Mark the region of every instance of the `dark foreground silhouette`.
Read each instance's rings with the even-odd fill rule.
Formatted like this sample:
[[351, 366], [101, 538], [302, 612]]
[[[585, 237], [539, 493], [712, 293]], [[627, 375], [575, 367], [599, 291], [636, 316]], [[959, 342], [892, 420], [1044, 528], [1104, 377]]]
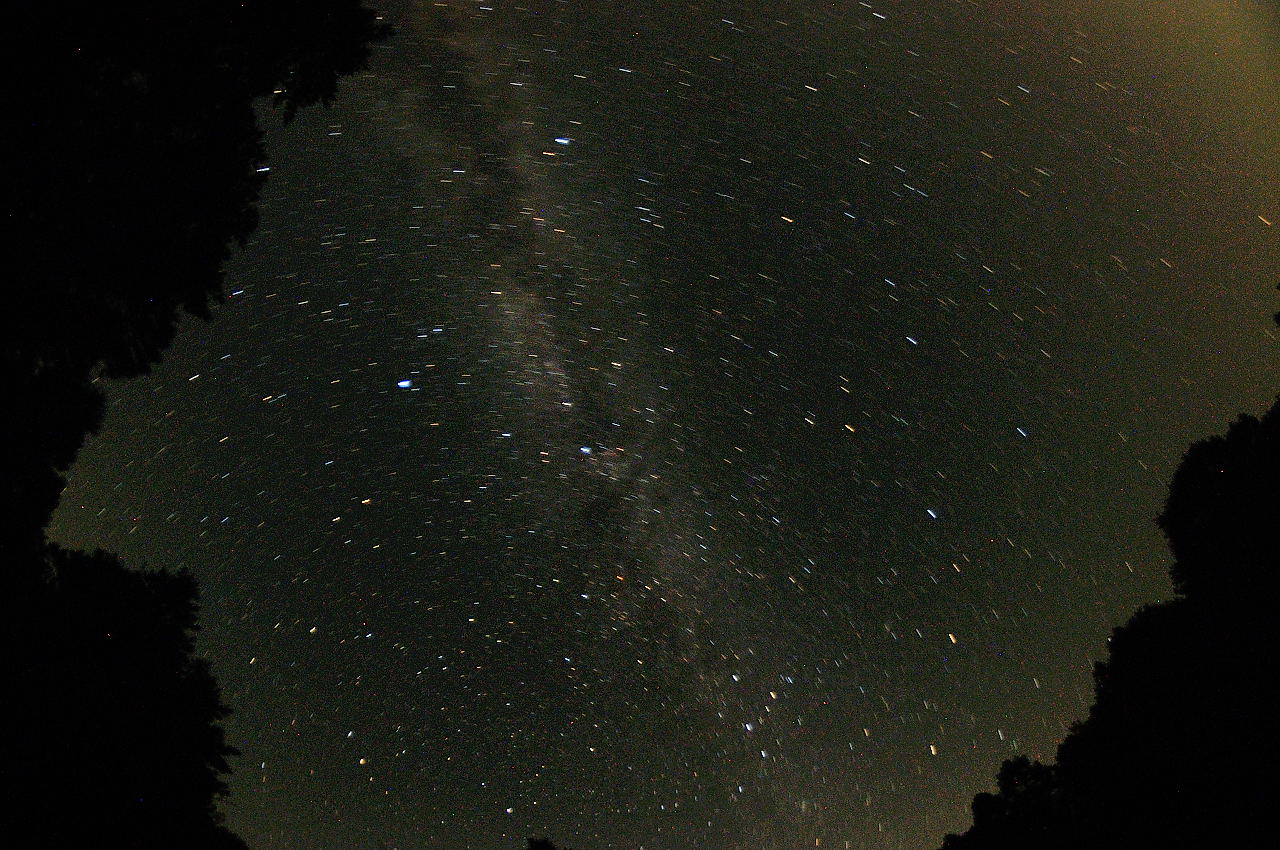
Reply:
[[7, 727], [6, 772], [14, 781], [5, 796], [6, 821], [31, 831], [23, 847], [242, 848], [244, 843], [220, 825], [214, 806], [231, 753], [218, 723], [227, 713], [207, 664], [192, 655], [196, 616], [194, 579], [187, 575], [126, 570], [112, 555], [50, 549], [49, 561], [55, 576], [8, 612], [3, 624]]
[[4, 56], [11, 120], [5, 139], [18, 151], [6, 173], [5, 225], [9, 252], [0, 321], [3, 355], [0, 366], [7, 406], [0, 445], [0, 493], [8, 510], [0, 513], [0, 540], [35, 551], [83, 438], [101, 423], [103, 402], [98, 378], [144, 374], [172, 341], [181, 311], [208, 318], [210, 305], [221, 300], [221, 269], [233, 242], [244, 242], [256, 225], [255, 203], [264, 178], [265, 155], [253, 103], [267, 97], [289, 118], [300, 108], [333, 100], [339, 78], [365, 66], [370, 44], [389, 33], [358, 0], [128, 0], [17, 0], [6, 7]]
[[545, 838], [530, 838], [527, 842], [527, 846], [526, 850], [570, 850], [570, 848], [560, 848], [550, 840]]
[[1256, 846], [1280, 786], [1276, 778], [1280, 718], [1274, 698], [1274, 611], [1280, 588], [1280, 405], [1280, 400], [1260, 419], [1242, 415], [1225, 434], [1193, 444], [1176, 473], [1160, 523], [1175, 559], [1171, 571], [1178, 598], [1141, 609], [1112, 635], [1107, 659], [1095, 667], [1096, 699], [1087, 719], [1075, 725], [1058, 750], [1056, 764], [1046, 765], [1020, 758], [1005, 762], [998, 775], [998, 792], [979, 794], [973, 801], [973, 826], [962, 835], [947, 835], [944, 850], [1130, 850]]
[[0, 422], [0, 722], [6, 739], [4, 774], [10, 781], [0, 804], [6, 847], [154, 850], [244, 847], [221, 823], [215, 805], [231, 753], [218, 723], [227, 713], [207, 664], [193, 656], [198, 591], [191, 576], [129, 570], [110, 554], [70, 552], [46, 543], [44, 532], [76, 453], [103, 419], [102, 379], [142, 375], [171, 343], [181, 312], [205, 317], [221, 296], [221, 269], [233, 242], [244, 242], [256, 225], [255, 203], [264, 177], [264, 153], [253, 102], [268, 97], [288, 120], [300, 108], [333, 100], [339, 78], [363, 68], [372, 44], [390, 33], [358, 0], [17, 0], [6, 7], [3, 59], [11, 119], [5, 138], [14, 148], [2, 198], [10, 267], [0, 285], [0, 392], [6, 403]]

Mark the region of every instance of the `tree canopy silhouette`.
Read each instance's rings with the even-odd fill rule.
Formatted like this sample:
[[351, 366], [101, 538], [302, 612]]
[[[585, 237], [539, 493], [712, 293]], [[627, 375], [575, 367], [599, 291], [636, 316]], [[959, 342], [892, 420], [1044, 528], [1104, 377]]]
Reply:
[[946, 836], [945, 850], [1040, 850], [1044, 848], [1197, 848], [1243, 845], [1253, 837], [1277, 789], [1275, 770], [1280, 727], [1272, 700], [1264, 695], [1270, 667], [1260, 668], [1258, 653], [1271, 642], [1270, 623], [1280, 565], [1280, 399], [1260, 418], [1241, 416], [1224, 435], [1193, 444], [1175, 475], [1160, 522], [1175, 558], [1171, 571], [1178, 598], [1143, 608], [1112, 634], [1107, 660], [1095, 665], [1096, 698], [1087, 718], [1075, 725], [1059, 747], [1056, 765], [1044, 765], [1018, 757], [1003, 764], [996, 794], [980, 794], [973, 800], [973, 826], [962, 835]]
[[1208, 438], [1191, 446], [1174, 477], [1165, 509], [1158, 519], [1175, 559], [1170, 572], [1177, 591], [1200, 602], [1252, 606], [1259, 602], [1273, 604], [1280, 576], [1276, 569], [1279, 548], [1274, 526], [1280, 521], [1280, 512], [1277, 508], [1277, 488], [1280, 484], [1280, 442], [1276, 438], [1280, 415], [1274, 407], [1260, 419], [1241, 415], [1224, 436]]
[[0, 314], [5, 354], [0, 367], [11, 404], [6, 420], [3, 477], [7, 504], [15, 508], [1, 519], [4, 540], [39, 545], [31, 530], [45, 526], [82, 440], [102, 422], [102, 397], [96, 378], [136, 376], [152, 367], [172, 340], [181, 312], [208, 318], [210, 305], [221, 300], [222, 266], [233, 242], [244, 243], [256, 225], [255, 203], [264, 178], [265, 156], [253, 102], [268, 97], [289, 120], [300, 108], [334, 99], [339, 78], [364, 66], [372, 44], [390, 33], [358, 0], [130, 0], [120, 3], [61, 0], [19, 0], [6, 12], [8, 79], [27, 81], [11, 90], [11, 107], [18, 116], [9, 138], [21, 154], [8, 177], [6, 220], [15, 267], [4, 284], [5, 308]]
[[527, 846], [526, 850], [570, 850], [570, 848], [560, 848], [548, 838], [529, 838], [527, 841]]
[[25, 848], [107, 847], [160, 848], [184, 847], [234, 850], [245, 845], [223, 826], [213, 804], [225, 788], [221, 778], [234, 751], [226, 744], [219, 722], [227, 713], [207, 663], [192, 654], [197, 611], [195, 582], [189, 575], [127, 570], [114, 556], [100, 552], [89, 554], [52, 548], [48, 556], [56, 575], [5, 614], [3, 625], [7, 728], [7, 773], [16, 781], [5, 794], [6, 822], [26, 826]]
[[9, 413], [0, 418], [0, 624], [0, 673], [6, 686], [0, 721], [8, 736], [6, 775], [14, 779], [0, 806], [9, 839], [25, 847], [236, 850], [245, 844], [222, 825], [215, 805], [231, 754], [219, 722], [228, 714], [207, 664], [194, 656], [198, 590], [190, 575], [128, 570], [112, 554], [72, 552], [46, 543], [44, 531], [78, 450], [103, 417], [102, 379], [144, 374], [172, 341], [182, 312], [205, 317], [222, 297], [222, 266], [233, 243], [246, 241], [256, 224], [255, 203], [264, 178], [265, 156], [254, 102], [268, 97], [288, 121], [301, 108], [333, 100], [339, 79], [364, 67], [372, 45], [390, 30], [356, 0], [137, 0], [109, 4], [84, 0], [18, 0], [7, 8], [3, 55], [13, 115], [8, 139], [17, 149], [3, 202], [12, 267], [3, 284], [1, 382]]

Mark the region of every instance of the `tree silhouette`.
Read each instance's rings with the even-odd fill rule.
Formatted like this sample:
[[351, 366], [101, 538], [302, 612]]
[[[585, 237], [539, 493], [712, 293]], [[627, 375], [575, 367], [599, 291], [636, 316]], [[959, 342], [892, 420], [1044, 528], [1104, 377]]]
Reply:
[[2, 285], [0, 385], [9, 412], [0, 417], [0, 616], [2, 627], [0, 726], [7, 736], [5, 775], [13, 779], [0, 807], [8, 841], [24, 847], [235, 850], [245, 845], [222, 825], [215, 806], [232, 753], [219, 724], [227, 712], [207, 664], [193, 656], [197, 590], [190, 575], [128, 570], [111, 554], [71, 552], [46, 543], [44, 531], [83, 439], [103, 421], [102, 379], [141, 375], [159, 361], [183, 312], [207, 318], [221, 296], [221, 269], [233, 242], [244, 243], [256, 224], [255, 204], [263, 179], [265, 156], [254, 103], [268, 97], [288, 121], [300, 108], [333, 100], [339, 78], [363, 67], [372, 45], [390, 32], [359, 0], [135, 0], [17, 0], [6, 8], [3, 58], [13, 119], [6, 137], [18, 152], [7, 175], [3, 209], [11, 268]]
[[1275, 568], [1280, 557], [1275, 528], [1280, 519], [1277, 503], [1277, 484], [1280, 480], [1280, 414], [1275, 406], [1260, 419], [1242, 415], [1223, 437], [1213, 437], [1197, 443], [1188, 451], [1172, 482], [1169, 497], [1159, 521], [1175, 558], [1171, 573], [1177, 591], [1200, 602], [1250, 606], [1258, 601], [1274, 601], [1280, 575]]
[[1087, 719], [1076, 724], [1057, 750], [1057, 765], [1046, 766], [1020, 758], [1004, 763], [997, 794], [979, 794], [973, 802], [973, 826], [962, 835], [946, 836], [946, 850], [1003, 850], [1007, 848], [1205, 848], [1249, 843], [1277, 790], [1275, 767], [1280, 729], [1272, 699], [1264, 696], [1269, 669], [1257, 654], [1272, 641], [1269, 629], [1280, 562], [1280, 399], [1260, 419], [1243, 415], [1222, 435], [1193, 444], [1175, 475], [1160, 522], [1175, 558], [1171, 571], [1179, 598], [1141, 609], [1111, 636], [1107, 660], [1095, 666], [1096, 697]]
[[546, 838], [529, 838], [527, 844], [526, 850], [570, 850], [570, 848], [560, 848], [550, 840]]
[[48, 563], [54, 574], [19, 606], [10, 606], [3, 621], [8, 774], [16, 781], [6, 795], [7, 822], [28, 826], [25, 847], [241, 848], [245, 845], [221, 825], [213, 801], [226, 789], [221, 779], [232, 751], [218, 723], [227, 713], [206, 662], [192, 656], [196, 617], [196, 584], [188, 574], [128, 571], [114, 556], [100, 552], [88, 554], [50, 547]]
[[0, 516], [0, 537], [33, 552], [64, 483], [62, 477], [86, 436], [102, 422], [102, 394], [96, 379], [146, 373], [172, 341], [181, 312], [208, 318], [210, 305], [221, 300], [221, 268], [232, 242], [244, 243], [256, 224], [255, 203], [264, 178], [265, 155], [253, 103], [268, 96], [288, 120], [302, 107], [333, 100], [339, 78], [363, 67], [372, 44], [390, 33], [358, 0], [131, 0], [121, 3], [62, 0], [18, 0], [6, 14], [8, 79], [32, 82], [13, 87], [11, 107], [21, 118], [8, 136], [20, 152], [19, 167], [9, 171], [5, 218], [14, 266], [4, 285], [5, 307], [0, 316], [5, 345], [0, 375], [10, 401], [0, 472], [6, 503], [19, 509]]

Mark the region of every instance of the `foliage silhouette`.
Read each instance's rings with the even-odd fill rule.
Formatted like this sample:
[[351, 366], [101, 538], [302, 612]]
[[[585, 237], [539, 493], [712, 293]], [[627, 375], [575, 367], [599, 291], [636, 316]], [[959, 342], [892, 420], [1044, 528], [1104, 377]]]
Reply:
[[570, 848], [560, 848], [553, 842], [546, 838], [529, 838], [527, 844], [526, 850], [570, 850]]
[[137, 376], [152, 367], [172, 340], [182, 311], [208, 319], [210, 305], [221, 300], [221, 268], [232, 242], [243, 243], [254, 229], [265, 158], [253, 102], [269, 96], [288, 120], [302, 107], [333, 100], [339, 78], [364, 66], [372, 44], [390, 33], [358, 0], [131, 0], [122, 4], [80, 0], [19, 0], [7, 13], [9, 79], [32, 81], [11, 92], [11, 108], [21, 117], [10, 136], [21, 153], [21, 167], [10, 171], [5, 216], [16, 265], [4, 286], [6, 308], [0, 315], [5, 345], [0, 374], [12, 399], [0, 471], [6, 504], [21, 508], [0, 518], [0, 537], [34, 551], [63, 485], [62, 477], [86, 436], [100, 425], [103, 401], [97, 378]]
[[44, 531], [81, 444], [103, 421], [102, 379], [145, 374], [172, 341], [182, 312], [206, 318], [221, 295], [221, 269], [233, 242], [244, 243], [256, 224], [255, 204], [263, 179], [265, 156], [253, 103], [268, 97], [288, 121], [301, 108], [333, 100], [339, 79], [364, 67], [372, 45], [391, 31], [357, 0], [128, 0], [119, 4], [75, 0], [16, 0], [7, 8], [3, 55], [13, 115], [8, 138], [19, 154], [7, 177], [4, 211], [12, 267], [2, 286], [0, 385], [9, 404], [0, 422], [0, 632], [6, 699], [0, 702], [0, 722], [9, 734], [5, 773], [16, 780], [0, 805], [9, 841], [22, 834], [23, 847], [238, 850], [246, 845], [222, 825], [215, 806], [232, 753], [219, 723], [228, 714], [207, 664], [193, 656], [197, 590], [190, 575], [127, 570], [112, 554], [71, 552], [46, 543]]
[[1265, 697], [1258, 655], [1270, 642], [1269, 627], [1280, 565], [1280, 398], [1260, 419], [1243, 415], [1222, 435], [1193, 444], [1175, 475], [1160, 522], [1175, 557], [1171, 571], [1179, 598], [1141, 609], [1111, 636], [1107, 660], [1095, 666], [1096, 699], [1086, 720], [1076, 723], [1058, 749], [1056, 765], [1043, 765], [1020, 758], [1005, 762], [996, 794], [978, 794], [973, 803], [973, 825], [962, 835], [946, 836], [945, 850], [998, 850], [1054, 848], [1201, 848], [1250, 844], [1266, 806], [1275, 798], [1278, 723], [1272, 699]]
[[1276, 511], [1275, 489], [1280, 479], [1280, 441], [1276, 441], [1280, 415], [1274, 407], [1260, 420], [1244, 415], [1231, 425], [1226, 436], [1206, 439], [1190, 448], [1172, 481], [1169, 498], [1159, 520], [1175, 559], [1171, 573], [1177, 591], [1198, 601], [1248, 605], [1268, 597], [1274, 601], [1280, 575], [1276, 572], [1277, 544], [1275, 537], [1262, 531], [1280, 521], [1280, 512]]
[[187, 574], [128, 571], [114, 556], [100, 552], [88, 554], [50, 547], [45, 558], [52, 575], [4, 617], [4, 680], [11, 684], [4, 709], [10, 735], [7, 761], [16, 779], [3, 804], [13, 816], [8, 822], [29, 825], [28, 847], [226, 848], [244, 848], [243, 843], [222, 826], [213, 801], [226, 789], [220, 778], [233, 752], [217, 722], [228, 714], [206, 662], [193, 656], [197, 593], [194, 580]]

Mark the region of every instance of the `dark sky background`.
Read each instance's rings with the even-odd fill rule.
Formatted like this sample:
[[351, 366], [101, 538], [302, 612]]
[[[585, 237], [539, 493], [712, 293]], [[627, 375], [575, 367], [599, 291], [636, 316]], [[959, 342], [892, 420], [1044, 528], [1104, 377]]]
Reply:
[[1045, 758], [1091, 701], [1090, 669], [1110, 629], [1140, 604], [1168, 596], [1166, 553], [1153, 520], [1182, 451], [1242, 411], [1261, 412], [1280, 383], [1271, 315], [1280, 265], [1280, 35], [1272, 4], [1248, 2], [645, 2], [396, 2], [385, 9], [400, 31], [332, 108], [270, 131], [271, 168], [257, 238], [228, 268], [228, 301], [210, 326], [191, 321], [155, 375], [110, 387], [110, 417], [75, 469], [53, 529], [56, 540], [117, 551], [133, 564], [190, 568], [204, 588], [203, 643], [236, 713], [227, 728], [239, 750], [228, 822], [256, 848], [513, 848], [535, 833], [587, 850], [610, 848], [930, 848], [967, 823], [967, 803], [1016, 752]]

